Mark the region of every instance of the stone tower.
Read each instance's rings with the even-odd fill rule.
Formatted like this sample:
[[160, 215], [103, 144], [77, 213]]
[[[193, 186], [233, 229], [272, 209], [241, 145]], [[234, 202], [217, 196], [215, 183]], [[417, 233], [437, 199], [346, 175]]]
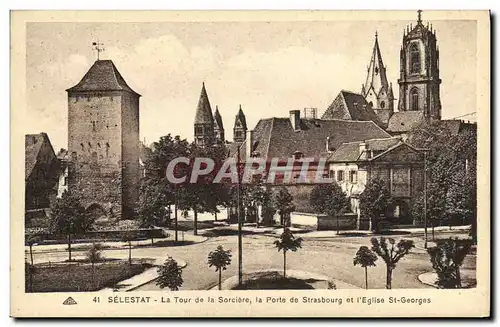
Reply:
[[246, 118], [242, 110], [241, 106], [240, 104], [239, 109], [239, 110], [235, 118], [235, 121], [233, 131], [233, 138], [234, 142], [240, 143], [243, 142], [246, 138], [247, 129]]
[[440, 120], [441, 116], [440, 85], [441, 81], [439, 74], [439, 50], [437, 44], [436, 33], [428, 23], [425, 27], [421, 19], [421, 11], [418, 11], [418, 16], [417, 23], [415, 27], [411, 25], [404, 30], [403, 35], [403, 41], [400, 53], [400, 77], [398, 80], [400, 91], [398, 109], [400, 111], [423, 111], [425, 117]]
[[214, 131], [216, 142], [219, 142], [223, 144], [225, 141], [225, 133], [222, 118], [219, 112], [218, 107], [217, 105], [214, 114]]
[[102, 215], [127, 218], [133, 214], [138, 198], [139, 180], [140, 176], [139, 165], [139, 99], [140, 95], [129, 87], [111, 60], [97, 60], [84, 76], [78, 84], [66, 90], [68, 94], [68, 151], [70, 155], [71, 166], [69, 180], [69, 189], [77, 191], [80, 195], [83, 203], [89, 211], [95, 212], [97, 217]]
[[378, 35], [376, 32], [375, 37], [375, 41], [367, 73], [367, 77], [365, 83], [363, 84], [361, 93], [366, 100], [368, 104], [375, 112], [382, 123], [387, 124], [394, 111], [394, 97], [391, 83], [389, 85], [386, 74], [386, 67], [384, 66], [378, 41]]
[[196, 112], [194, 124], [194, 129], [195, 143], [200, 146], [206, 146], [214, 144], [215, 137], [214, 130], [214, 119], [208, 96], [205, 88], [205, 84], [203, 82], [201, 92]]

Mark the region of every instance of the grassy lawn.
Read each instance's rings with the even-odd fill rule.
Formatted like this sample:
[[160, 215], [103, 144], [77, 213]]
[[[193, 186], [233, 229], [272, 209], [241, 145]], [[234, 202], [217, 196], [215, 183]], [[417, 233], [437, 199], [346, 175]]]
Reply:
[[[121, 261], [115, 262], [96, 264], [94, 268], [94, 273], [92, 273], [92, 266], [89, 264], [71, 264], [54, 266], [50, 267], [35, 265], [35, 270], [32, 280], [33, 287], [31, 292], [59, 292], [90, 291], [96, 291], [106, 287], [112, 287], [117, 283], [138, 274], [153, 266], [147, 263], [133, 263], [130, 267], [127, 261]], [[26, 276], [26, 290], [30, 293], [29, 276]]]
[[277, 272], [265, 272], [261, 273], [258, 273], [247, 275], [245, 279], [246, 279], [241, 286], [236, 286], [233, 290], [260, 290], [283, 289], [312, 289], [316, 288], [310, 284], [314, 284], [318, 280], [305, 280], [294, 278], [283, 278], [283, 275]]

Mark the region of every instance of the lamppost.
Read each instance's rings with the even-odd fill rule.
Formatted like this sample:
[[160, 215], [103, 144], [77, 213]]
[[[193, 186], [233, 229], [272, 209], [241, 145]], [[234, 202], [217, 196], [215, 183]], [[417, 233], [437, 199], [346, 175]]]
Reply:
[[237, 184], [237, 208], [238, 230], [238, 279], [239, 285], [243, 285], [242, 258], [242, 225], [240, 201], [241, 196], [240, 192], [241, 192], [240, 169], [240, 148], [238, 145], [237, 150], [237, 179], [238, 177]]
[[424, 248], [427, 249], [428, 237], [427, 224], [428, 226], [427, 217], [427, 169], [426, 156], [427, 150], [424, 150], [424, 235], [425, 239], [424, 244]]

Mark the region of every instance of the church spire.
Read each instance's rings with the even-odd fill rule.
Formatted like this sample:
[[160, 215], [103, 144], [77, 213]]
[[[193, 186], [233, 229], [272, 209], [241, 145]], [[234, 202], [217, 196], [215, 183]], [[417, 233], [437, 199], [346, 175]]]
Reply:
[[370, 59], [367, 76], [363, 89], [364, 90], [363, 95], [365, 98], [370, 91], [374, 92], [378, 95], [383, 87], [386, 93], [388, 90], [388, 82], [387, 80], [385, 66], [384, 66], [378, 41], [378, 32], [375, 32], [375, 40], [373, 48], [372, 55]]
[[216, 106], [216, 109], [214, 113], [214, 130], [215, 136], [217, 140], [223, 143], [225, 142], [225, 133], [222, 118], [219, 111], [218, 106]]
[[214, 119], [211, 108], [208, 96], [206, 91], [205, 84], [203, 83], [196, 111], [194, 124], [194, 128], [195, 142], [200, 146], [205, 146], [213, 144], [214, 138]]

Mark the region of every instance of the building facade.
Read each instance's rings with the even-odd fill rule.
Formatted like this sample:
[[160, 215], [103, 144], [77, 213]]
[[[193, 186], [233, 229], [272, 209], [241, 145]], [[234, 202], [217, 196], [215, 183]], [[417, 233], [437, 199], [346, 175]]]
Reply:
[[69, 172], [69, 189], [78, 192], [84, 205], [98, 216], [127, 217], [132, 216], [138, 200], [138, 194], [140, 174], [139, 167], [139, 101], [140, 95], [129, 87], [111, 60], [97, 60], [78, 84], [68, 89], [68, 148], [71, 164], [71, 168]]

